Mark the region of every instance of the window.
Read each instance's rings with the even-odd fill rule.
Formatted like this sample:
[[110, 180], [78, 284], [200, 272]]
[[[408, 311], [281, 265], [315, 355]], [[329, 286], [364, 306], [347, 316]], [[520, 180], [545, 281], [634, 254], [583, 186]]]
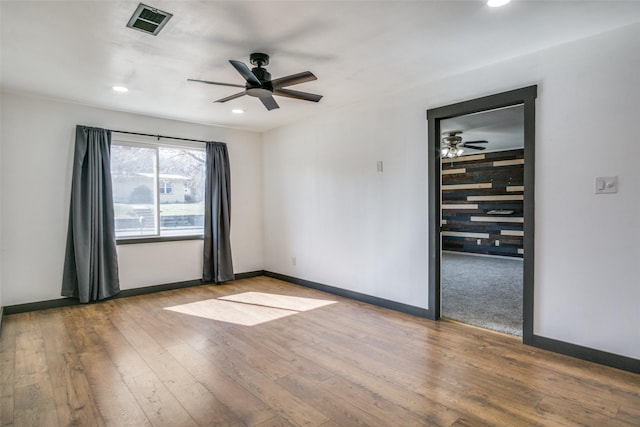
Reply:
[[171, 194], [173, 185], [172, 181], [162, 180], [160, 184], [160, 194]]
[[197, 236], [203, 234], [204, 212], [205, 150], [197, 147], [113, 141], [111, 148], [111, 166], [116, 235], [116, 239], [126, 239], [183, 236]]

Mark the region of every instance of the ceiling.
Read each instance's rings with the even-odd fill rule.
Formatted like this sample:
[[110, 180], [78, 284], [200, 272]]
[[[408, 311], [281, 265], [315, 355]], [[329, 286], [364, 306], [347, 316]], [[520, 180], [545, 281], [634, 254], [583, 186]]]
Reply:
[[[105, 108], [200, 123], [258, 131], [270, 129], [325, 111], [387, 95], [419, 84], [634, 23], [640, 21], [640, 1], [544, 1], [514, 0], [503, 8], [488, 8], [483, 0], [461, 1], [311, 1], [179, 1], [145, 0], [145, 4], [174, 14], [164, 29], [156, 37], [124, 27], [137, 6], [138, 1], [0, 1], [1, 33], [1, 84], [4, 91], [35, 94]], [[263, 52], [272, 56], [268, 69], [274, 78], [309, 70], [319, 79], [289, 88], [324, 95], [319, 104], [279, 97], [280, 110], [267, 111], [257, 99], [245, 96], [223, 104], [211, 102], [239, 91], [235, 88], [186, 82], [188, 78], [243, 84], [242, 78], [227, 61], [232, 58], [248, 64], [250, 52]], [[112, 85], [127, 85], [129, 92], [122, 95], [111, 90]], [[231, 108], [243, 108], [246, 114], [232, 115]]]
[[[524, 147], [524, 104], [480, 112], [447, 119], [440, 122], [441, 129], [443, 134], [454, 131], [462, 131], [461, 137], [463, 142], [486, 140], [487, 144], [475, 144], [486, 148], [482, 152], [500, 151]], [[471, 155], [481, 152], [476, 150], [465, 148], [463, 155]]]

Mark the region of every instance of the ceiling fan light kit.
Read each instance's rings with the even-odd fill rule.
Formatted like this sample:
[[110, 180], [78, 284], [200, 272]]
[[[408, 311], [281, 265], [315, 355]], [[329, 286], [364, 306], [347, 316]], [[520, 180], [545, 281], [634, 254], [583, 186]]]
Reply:
[[464, 151], [462, 148], [448, 147], [443, 147], [441, 150], [441, 156], [444, 158], [454, 158], [462, 155]]
[[306, 71], [272, 80], [271, 74], [263, 67], [269, 65], [269, 55], [262, 53], [252, 53], [250, 56], [250, 63], [255, 67], [251, 69], [242, 62], [234, 60], [229, 61], [231, 64], [246, 81], [245, 85], [234, 84], [194, 79], [187, 79], [188, 81], [216, 85], [244, 88], [244, 91], [213, 101], [222, 103], [247, 95], [258, 98], [269, 111], [280, 107], [272, 96], [274, 95], [314, 102], [318, 102], [323, 96], [314, 94], [287, 89], [284, 88], [286, 87], [318, 79], [311, 71]]

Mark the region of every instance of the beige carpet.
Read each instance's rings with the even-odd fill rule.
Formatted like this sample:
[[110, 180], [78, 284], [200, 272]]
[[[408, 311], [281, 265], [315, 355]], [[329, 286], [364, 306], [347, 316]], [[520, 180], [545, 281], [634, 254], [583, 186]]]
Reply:
[[446, 251], [442, 254], [441, 279], [441, 315], [446, 318], [512, 335], [522, 336], [523, 286], [523, 259], [481, 256]]

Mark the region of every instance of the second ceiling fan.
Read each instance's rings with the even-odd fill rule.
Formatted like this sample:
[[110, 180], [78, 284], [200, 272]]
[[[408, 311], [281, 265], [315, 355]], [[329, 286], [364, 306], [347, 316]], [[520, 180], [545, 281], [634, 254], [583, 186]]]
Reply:
[[213, 102], [226, 102], [247, 95], [259, 98], [268, 111], [279, 108], [279, 106], [273, 97], [273, 95], [281, 96], [296, 99], [317, 102], [323, 97], [320, 95], [288, 89], [286, 87], [310, 81], [317, 80], [316, 76], [309, 71], [307, 71], [271, 80], [271, 74], [263, 67], [269, 64], [269, 55], [262, 53], [252, 53], [250, 56], [250, 63], [255, 66], [252, 70], [247, 65], [239, 61], [233, 60], [229, 61], [232, 65], [242, 76], [246, 81], [245, 85], [225, 83], [194, 79], [187, 79], [188, 81], [225, 86], [244, 88], [241, 92], [219, 99]]
[[464, 152], [463, 148], [469, 148], [475, 150], [486, 150], [485, 146], [469, 145], [472, 144], [485, 144], [489, 142], [485, 140], [467, 141], [462, 141], [462, 137], [458, 136], [464, 132], [456, 130], [442, 133], [444, 136], [442, 140], [441, 151], [441, 156], [444, 158], [454, 158], [459, 156]]

